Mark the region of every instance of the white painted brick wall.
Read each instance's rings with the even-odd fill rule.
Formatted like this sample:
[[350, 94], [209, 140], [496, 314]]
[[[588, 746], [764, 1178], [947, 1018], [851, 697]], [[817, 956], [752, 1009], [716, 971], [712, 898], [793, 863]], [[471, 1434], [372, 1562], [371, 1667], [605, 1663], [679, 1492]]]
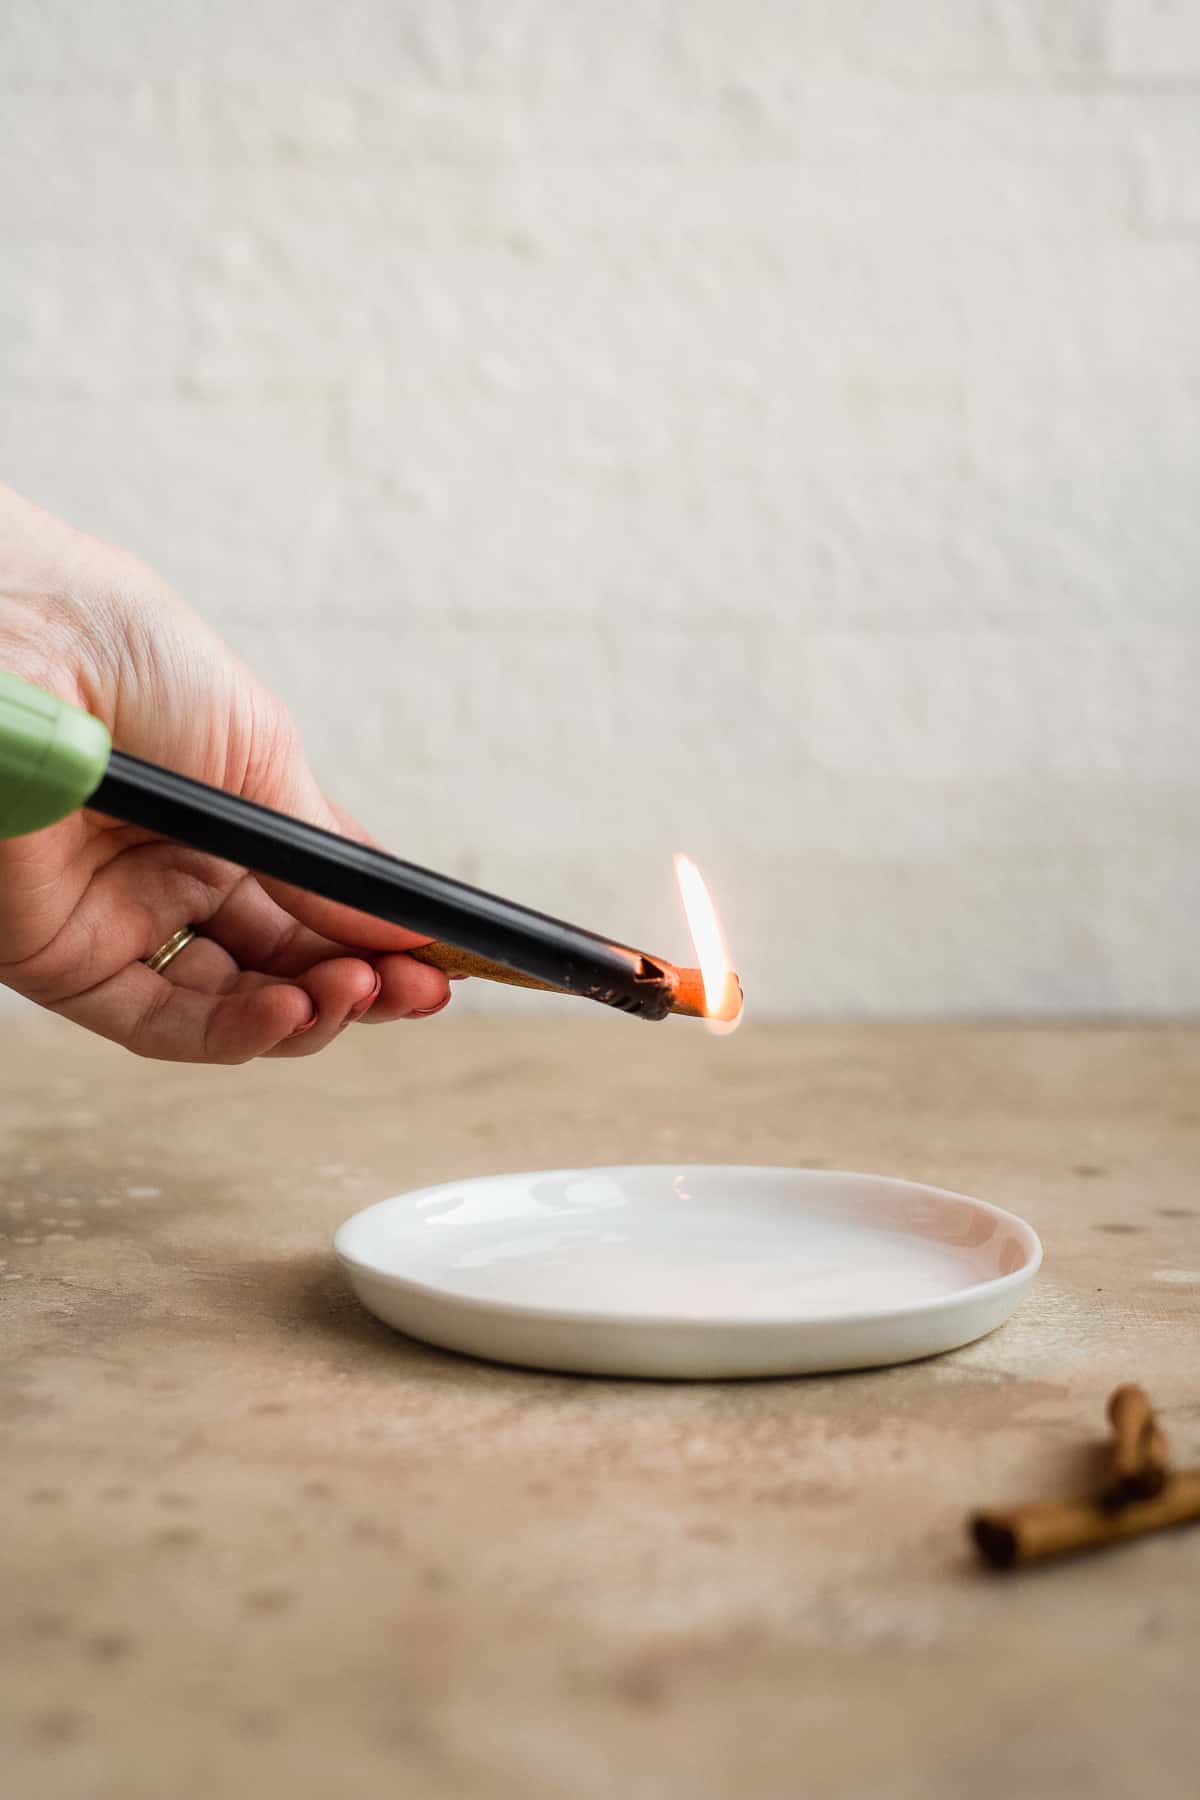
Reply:
[[158, 1], [4, 0], [0, 29], [0, 471], [36, 498], [156, 562], [295, 705], [329, 786], [402, 852], [674, 954], [683, 954], [668, 853], [682, 843], [712, 875], [753, 1001], [760, 1010], [1087, 1012], [1200, 1006], [1200, 9], [1189, 0], [655, 0], [613, 9], [585, 0]]

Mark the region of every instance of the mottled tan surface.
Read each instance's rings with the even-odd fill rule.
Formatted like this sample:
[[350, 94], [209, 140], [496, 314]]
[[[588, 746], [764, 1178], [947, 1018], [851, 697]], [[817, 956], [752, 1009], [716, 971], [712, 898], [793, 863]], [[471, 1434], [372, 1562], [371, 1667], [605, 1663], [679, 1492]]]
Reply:
[[[884, 1800], [1194, 1795], [1199, 1763], [1200, 1529], [1008, 1582], [979, 1573], [962, 1548], [967, 1508], [1071, 1486], [1087, 1472], [1110, 1386], [1136, 1374], [1157, 1398], [1177, 1451], [1200, 1462], [1200, 1030], [752, 1027], [721, 1043], [679, 1020], [654, 1028], [564, 1004], [562, 1015], [356, 1031], [322, 1060], [217, 1072], [142, 1065], [53, 1021], [7, 1020], [0, 1041], [3, 1104], [0, 1641], [6, 1795], [151, 1800], [386, 1793], [426, 1800], [842, 1795]], [[887, 1372], [738, 1386], [605, 1383], [485, 1368], [413, 1345], [379, 1327], [344, 1294], [327, 1246], [349, 1211], [410, 1184], [494, 1169], [571, 1162], [679, 1157], [815, 1163], [890, 1171], [976, 1192], [1025, 1214], [1043, 1234], [1047, 1262], [1032, 1297], [1004, 1330], [955, 1356]]]

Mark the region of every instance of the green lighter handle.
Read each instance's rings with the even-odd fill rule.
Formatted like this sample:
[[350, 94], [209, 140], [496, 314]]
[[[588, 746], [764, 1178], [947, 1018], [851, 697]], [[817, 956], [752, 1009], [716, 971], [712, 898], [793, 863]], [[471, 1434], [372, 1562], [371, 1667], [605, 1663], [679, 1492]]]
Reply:
[[112, 748], [110, 734], [100, 720], [0, 668], [0, 839], [18, 837], [55, 823], [85, 803], [104, 778]]

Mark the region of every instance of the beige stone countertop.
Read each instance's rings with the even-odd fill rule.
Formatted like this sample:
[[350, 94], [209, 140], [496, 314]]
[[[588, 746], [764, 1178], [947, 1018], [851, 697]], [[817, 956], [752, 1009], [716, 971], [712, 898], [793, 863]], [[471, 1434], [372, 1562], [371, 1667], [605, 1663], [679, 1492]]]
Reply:
[[[0, 1784], [14, 1800], [157, 1800], [386, 1794], [433, 1800], [837, 1795], [866, 1800], [1193, 1796], [1200, 1776], [1200, 1527], [1015, 1577], [990, 1576], [967, 1553], [963, 1518], [972, 1507], [1070, 1490], [1091, 1466], [1110, 1388], [1137, 1377], [1155, 1397], [1178, 1460], [1200, 1460], [1200, 1028], [753, 1025], [720, 1042], [682, 1019], [655, 1028], [564, 1001], [561, 1010], [352, 1031], [322, 1058], [217, 1070], [144, 1064], [55, 1020], [10, 1015], [0, 1030]], [[411, 1343], [372, 1321], [342, 1288], [330, 1234], [351, 1211], [405, 1187], [482, 1172], [579, 1163], [674, 1160], [775, 1162], [879, 1170], [978, 1194], [1026, 1216], [1045, 1241], [1045, 1269], [1010, 1324], [960, 1353], [888, 1371], [758, 1383], [677, 1385], [566, 1378], [478, 1364]]]

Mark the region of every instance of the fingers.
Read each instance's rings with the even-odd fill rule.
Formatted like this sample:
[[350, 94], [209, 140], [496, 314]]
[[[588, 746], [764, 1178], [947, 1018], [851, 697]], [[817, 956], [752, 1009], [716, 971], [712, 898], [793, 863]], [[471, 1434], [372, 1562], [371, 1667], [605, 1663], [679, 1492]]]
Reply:
[[207, 993], [172, 982], [135, 962], [87, 992], [55, 1006], [53, 1010], [144, 1057], [170, 1061], [239, 1064], [269, 1052], [308, 1026], [315, 1016], [314, 1000], [299, 986], [243, 975], [232, 992]]
[[211, 994], [229, 993], [237, 989], [242, 979], [242, 971], [229, 953], [207, 937], [197, 935], [182, 951], [177, 953], [163, 973], [172, 984]]
[[375, 968], [381, 978], [381, 991], [361, 1022], [372, 1024], [431, 1017], [448, 1005], [451, 995], [449, 981], [441, 971], [429, 967], [404, 954], [394, 955], [381, 954], [373, 959]]
[[12, 985], [49, 1007], [96, 988], [138, 960], [150, 956], [183, 922], [206, 919], [238, 877], [229, 865], [178, 845], [155, 841], [134, 841], [95, 870], [72, 901], [65, 922], [41, 951], [21, 964]]
[[[427, 1015], [441, 1008], [449, 992], [444, 976], [402, 955], [381, 955], [379, 967], [303, 926], [279, 907], [250, 875], [239, 878], [227, 866], [178, 846], [154, 842], [128, 847], [95, 874], [54, 946], [54, 961], [44, 969], [27, 965], [20, 987], [33, 998], [144, 1055], [191, 1061], [239, 1061], [269, 1052], [306, 1055], [325, 1046], [375, 998], [380, 1021]], [[186, 920], [204, 921], [199, 935], [160, 976], [152, 976], [140, 964]], [[250, 1000], [248, 996], [269, 983], [298, 992], [290, 1006], [277, 996]], [[306, 1041], [291, 1043], [294, 1028], [313, 1019]], [[223, 996], [235, 1002], [222, 1012], [214, 1003]], [[172, 993], [186, 996], [168, 1005]]]
[[[338, 958], [317, 965], [298, 983], [238, 972], [216, 961], [226, 953], [197, 939], [173, 961], [167, 974], [156, 974], [137, 962], [86, 993], [56, 1005], [53, 1010], [144, 1057], [172, 1061], [237, 1065], [260, 1056], [290, 1057], [313, 1054], [327, 1047], [346, 1027], [365, 1014], [382, 991], [383, 977], [359, 958]], [[192, 983], [214, 978], [222, 984], [219, 991], [205, 991]]]
[[302, 978], [302, 986], [314, 1008], [312, 1020], [304, 1029], [281, 1041], [263, 1053], [277, 1057], [308, 1056], [325, 1049], [345, 1027], [363, 1016], [372, 1005], [380, 990], [379, 977], [370, 965], [357, 958], [344, 958], [318, 964]]
[[[347, 958], [356, 945], [336, 943], [300, 924], [263, 890], [256, 877], [246, 876], [204, 926], [204, 934], [222, 947], [238, 966], [256, 969], [273, 976], [302, 978], [320, 963]], [[451, 991], [443, 974], [403, 955], [375, 953], [365, 965], [381, 975], [380, 991], [367, 1016], [373, 1022], [389, 1022], [404, 1018], [430, 1015], [446, 1005]]]
[[168, 984], [214, 996], [259, 991], [269, 986], [295, 988], [309, 1000], [308, 1014], [286, 1038], [271, 1043], [254, 1054], [310, 1054], [328, 1045], [347, 1025], [363, 1015], [381, 991], [382, 982], [371, 965], [356, 957], [333, 956], [312, 966], [291, 983], [268, 971], [241, 971], [227, 950], [205, 934], [197, 936], [173, 958], [163, 975]]
[[[81, 892], [72, 896], [68, 920], [41, 954], [24, 960], [16, 986], [51, 1009], [143, 1056], [172, 1061], [238, 1063], [257, 1057], [310, 1055], [326, 1047], [347, 1025], [369, 1014], [378, 1021], [431, 1016], [447, 1003], [450, 990], [445, 975], [403, 955], [402, 946], [427, 940], [343, 907], [285, 890], [294, 910], [284, 910], [256, 878], [194, 851], [114, 827], [104, 839], [105, 857], [88, 863]], [[200, 933], [163, 973], [154, 974], [141, 962], [187, 921], [197, 922]], [[321, 804], [324, 824], [350, 823]], [[347, 932], [348, 942], [320, 928], [320, 921]]]
[[239, 880], [204, 925], [204, 934], [222, 946], [238, 966], [285, 978], [298, 976], [318, 962], [347, 954], [348, 945], [331, 940], [308, 928], [273, 899], [264, 889], [258, 877], [248, 873]]
[[[445, 976], [401, 954], [380, 956], [378, 966], [311, 935], [291, 920], [283, 927], [290, 942], [278, 957], [288, 968], [306, 953], [318, 958], [306, 968], [297, 968], [292, 979], [269, 970], [243, 970], [224, 943], [200, 934], [158, 975], [135, 960], [74, 996], [54, 996], [52, 1009], [145, 1057], [182, 1062], [241, 1063], [263, 1055], [287, 1057], [311, 1055], [327, 1047], [350, 1024], [376, 1010], [380, 1021], [429, 1015], [440, 1010], [450, 995]], [[277, 912], [273, 902], [249, 883], [241, 896], [242, 919], [236, 906], [221, 923], [230, 940], [253, 948], [252, 916], [260, 907]]]

